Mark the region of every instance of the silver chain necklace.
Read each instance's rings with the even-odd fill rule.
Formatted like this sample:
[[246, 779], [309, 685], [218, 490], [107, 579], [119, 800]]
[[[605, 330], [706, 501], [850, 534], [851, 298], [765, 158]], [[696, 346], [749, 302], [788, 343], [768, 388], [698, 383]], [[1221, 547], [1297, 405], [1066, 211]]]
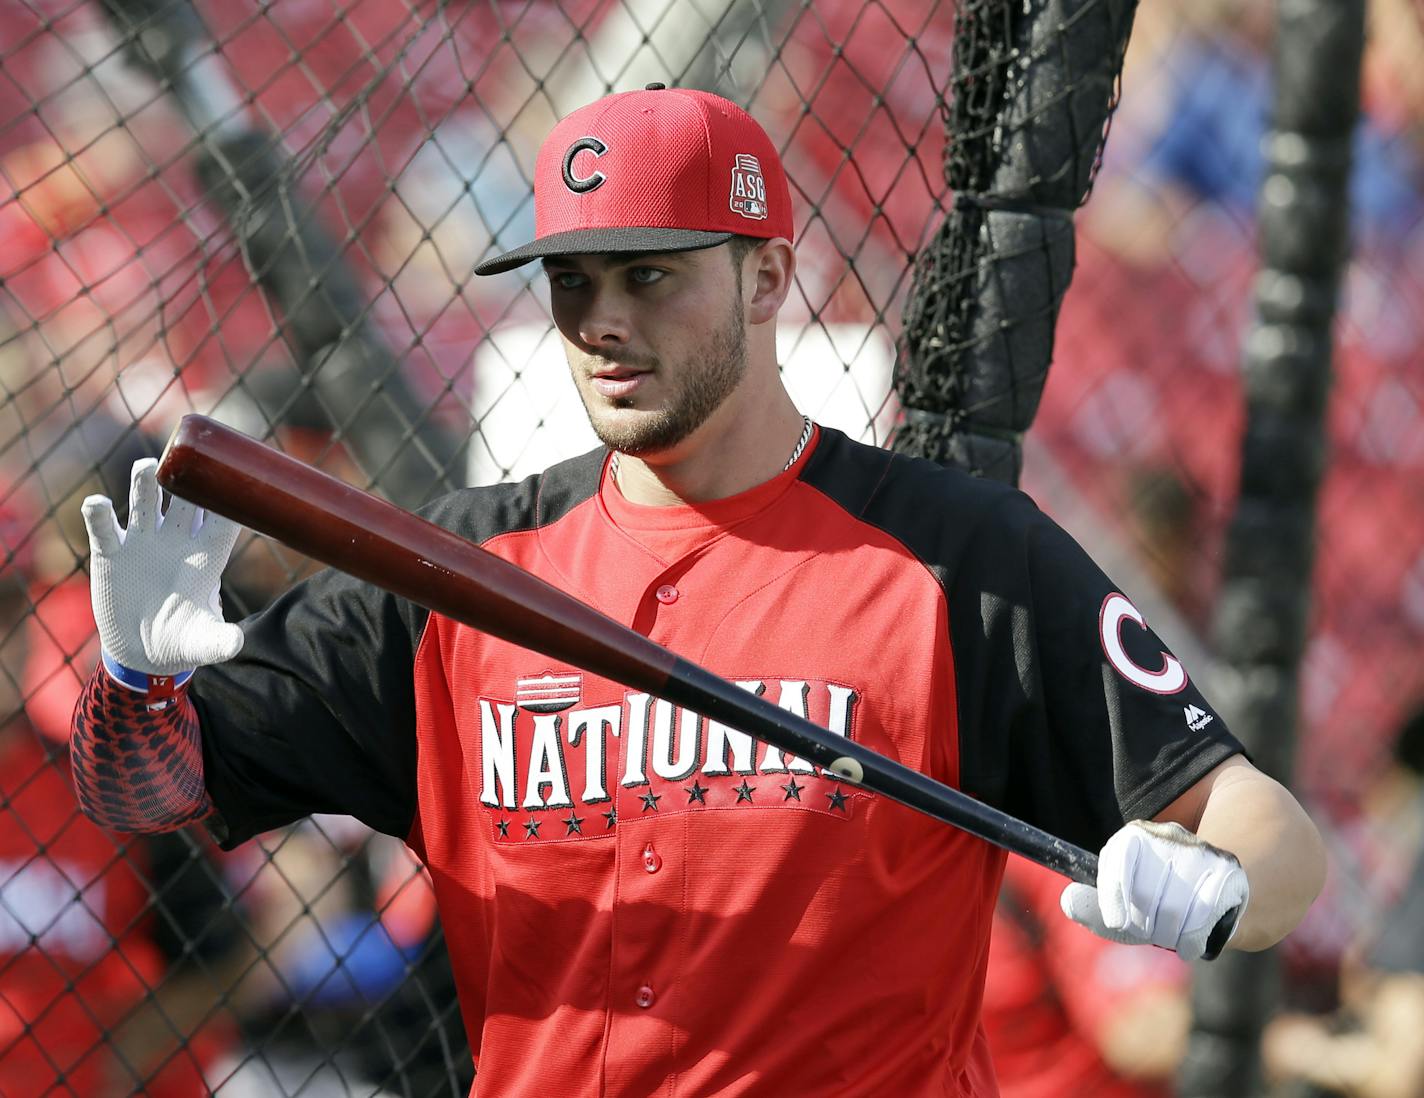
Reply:
[[[803, 416], [803, 430], [790, 457], [784, 466], [782, 472], [789, 470], [800, 457], [811, 437], [813, 430], [813, 423], [809, 416]], [[616, 482], [618, 474], [620, 453], [614, 450], [609, 465], [609, 474]]]

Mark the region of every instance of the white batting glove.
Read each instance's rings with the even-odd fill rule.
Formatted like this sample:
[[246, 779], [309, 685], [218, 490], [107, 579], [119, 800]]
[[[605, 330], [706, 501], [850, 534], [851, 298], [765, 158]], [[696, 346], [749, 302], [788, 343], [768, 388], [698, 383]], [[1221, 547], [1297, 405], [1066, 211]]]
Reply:
[[83, 501], [82, 512], [90, 541], [91, 600], [107, 669], [127, 685], [146, 690], [148, 675], [184, 679], [196, 667], [233, 658], [244, 644], [240, 627], [223, 621], [219, 598], [219, 579], [240, 531], [236, 524], [173, 496], [166, 514], [160, 511], [161, 495], [156, 478], [157, 460], [150, 458], [137, 461], [132, 466], [128, 528], [120, 528], [110, 498], [93, 494]]
[[[1179, 824], [1138, 820], [1128, 823], [1110, 838], [1100, 854], [1097, 887], [1075, 883], [1066, 887], [1059, 900], [1064, 914], [1104, 938], [1117, 942], [1154, 945], [1174, 950], [1185, 959], [1214, 958], [1234, 933], [1249, 898], [1248, 880], [1236, 856], [1208, 844]], [[1229, 931], [1207, 946], [1212, 933], [1224, 916], [1233, 913]]]

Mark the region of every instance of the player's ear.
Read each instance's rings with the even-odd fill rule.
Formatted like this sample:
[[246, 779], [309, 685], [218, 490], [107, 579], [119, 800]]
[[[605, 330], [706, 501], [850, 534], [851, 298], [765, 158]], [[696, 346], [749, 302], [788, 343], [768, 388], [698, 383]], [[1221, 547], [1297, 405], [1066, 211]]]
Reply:
[[743, 273], [744, 292], [750, 292], [745, 309], [748, 322], [753, 325], [766, 323], [774, 319], [790, 291], [795, 269], [795, 255], [791, 243], [783, 238], [772, 238], [755, 247], [746, 258]]

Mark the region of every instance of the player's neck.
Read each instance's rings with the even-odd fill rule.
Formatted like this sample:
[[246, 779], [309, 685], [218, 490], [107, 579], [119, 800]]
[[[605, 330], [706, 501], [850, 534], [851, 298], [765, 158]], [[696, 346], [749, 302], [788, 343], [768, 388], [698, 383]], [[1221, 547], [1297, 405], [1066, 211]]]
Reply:
[[632, 503], [651, 506], [668, 506], [726, 498], [754, 488], [784, 471], [803, 434], [805, 420], [778, 382], [770, 401], [761, 401], [746, 415], [728, 402], [672, 453], [640, 458], [620, 454], [617, 469], [619, 491]]

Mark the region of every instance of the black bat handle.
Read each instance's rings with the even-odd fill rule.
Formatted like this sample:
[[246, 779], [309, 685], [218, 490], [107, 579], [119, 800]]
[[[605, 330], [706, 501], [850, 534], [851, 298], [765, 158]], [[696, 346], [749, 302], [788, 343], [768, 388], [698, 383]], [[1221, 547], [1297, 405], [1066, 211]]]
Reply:
[[1217, 923], [1209, 936], [1201, 959], [1208, 961], [1215, 960], [1220, 954], [1234, 931], [1242, 913], [1242, 905], [1237, 905], [1226, 912]]
[[[747, 692], [691, 662], [677, 658], [659, 695], [750, 733], [821, 766], [828, 774], [854, 784], [862, 784], [900, 803], [1045, 866], [1078, 883], [1096, 887], [1099, 856], [954, 789], [854, 741], [838, 737], [830, 744], [823, 730], [802, 718]], [[1213, 960], [1225, 945], [1241, 913], [1238, 906], [1223, 916], [1209, 937], [1203, 959]]]

